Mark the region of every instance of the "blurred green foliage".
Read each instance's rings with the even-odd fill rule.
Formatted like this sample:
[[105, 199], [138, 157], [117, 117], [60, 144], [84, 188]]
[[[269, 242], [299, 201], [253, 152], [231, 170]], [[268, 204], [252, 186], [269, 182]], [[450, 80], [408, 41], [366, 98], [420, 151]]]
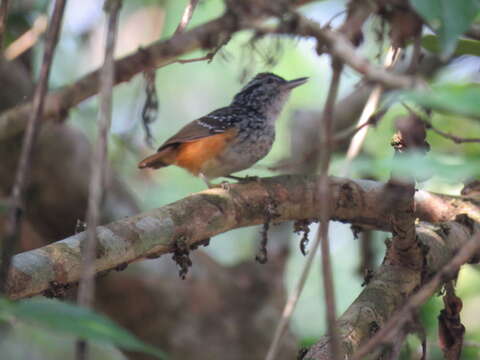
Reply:
[[480, 96], [480, 84], [476, 83], [448, 83], [433, 85], [430, 89], [422, 91], [419, 90], [405, 91], [401, 94], [401, 99], [405, 101], [412, 101], [424, 107], [440, 112], [448, 112], [453, 114], [475, 118], [478, 120], [480, 119], [480, 103], [478, 100]]
[[[469, 55], [480, 56], [480, 41], [469, 39], [459, 39], [453, 52], [453, 55], [456, 56]], [[422, 37], [421, 43], [422, 47], [426, 49], [431, 52], [437, 53], [441, 53], [441, 45], [438, 36], [432, 35], [426, 35]]]
[[[68, 335], [100, 344], [113, 345], [127, 350], [141, 352], [151, 355], [159, 359], [166, 359], [165, 354], [152, 346], [146, 344], [124, 329], [115, 324], [107, 318], [89, 309], [64, 302], [48, 299], [35, 299], [12, 302], [4, 298], [0, 298], [0, 331], [3, 331], [2, 337], [9, 336], [9, 332], [14, 329], [9, 328], [17, 326], [18, 322], [59, 334]], [[1, 350], [5, 345], [5, 340], [0, 345]]]
[[[256, 166], [238, 175], [274, 176], [264, 168], [289, 155], [291, 128], [288, 119], [296, 109], [322, 110], [331, 72], [329, 57], [317, 57], [313, 40], [269, 37], [252, 43], [252, 33], [244, 31], [235, 36], [217, 55], [211, 63], [201, 62], [174, 64], [157, 70], [156, 81], [160, 104], [160, 113], [153, 127], [156, 144], [160, 144], [186, 123], [230, 102], [233, 96], [249, 78], [262, 71], [272, 71], [288, 79], [309, 75], [310, 82], [294, 91], [277, 124], [277, 138], [271, 153]], [[205, 188], [203, 182], [174, 167], [154, 172], [137, 170], [136, 164], [141, 158], [154, 150], [146, 147], [139, 117], [144, 98], [143, 78], [139, 76], [129, 82], [116, 87], [114, 93], [114, 112], [109, 152], [110, 159], [117, 173], [130, 187], [144, 210], [161, 206]], [[479, 175], [480, 150], [478, 144], [456, 144], [429, 131], [428, 140], [432, 149], [426, 158], [415, 156], [392, 162], [393, 151], [389, 145], [394, 129], [395, 117], [409, 113], [399, 104], [392, 106], [376, 128], [370, 130], [363, 148], [364, 154], [355, 161], [352, 171], [354, 177], [367, 173], [381, 180], [387, 180], [393, 168], [400, 172], [412, 173], [425, 179], [418, 187], [429, 190], [457, 194], [463, 179]], [[441, 129], [459, 136], [480, 137], [479, 85], [450, 79], [449, 84], [440, 76], [433, 80], [429, 91], [414, 91], [403, 94], [405, 101], [432, 108], [434, 112], [431, 121]], [[428, 0], [411, 0], [411, 4], [429, 23], [437, 35], [424, 36], [423, 47], [447, 55], [479, 54], [478, 42], [458, 39], [478, 15], [478, 1]], [[90, 15], [91, 27], [76, 33], [71, 24], [78, 14], [68, 12], [52, 71], [51, 88], [67, 85], [97, 67], [102, 59], [95, 44], [102, 39], [103, 15]], [[342, 313], [361, 291], [362, 276], [358, 276], [359, 246], [346, 225], [335, 223], [330, 233], [336, 290], [338, 313]], [[167, 38], [174, 32], [187, 0], [137, 0], [124, 2], [120, 27], [127, 30], [119, 38], [119, 43], [132, 41], [134, 28], [146, 29], [148, 15], [156, 11], [163, 16], [160, 38]], [[317, 260], [295, 314], [292, 328], [306, 346], [325, 331], [320, 265]], [[259, 229], [255, 227], [236, 230], [215, 237], [206, 251], [221, 263], [228, 265], [247, 259], [253, 261]], [[480, 273], [471, 265], [461, 270], [457, 288], [464, 302], [464, 320], [469, 341], [480, 343], [480, 319], [477, 314], [480, 306]], [[95, 137], [98, 101], [94, 98], [84, 102], [70, 112], [70, 121], [93, 141]], [[437, 317], [442, 305], [440, 298], [435, 297], [421, 308], [421, 317], [428, 335], [430, 359], [441, 359], [441, 353], [436, 343]], [[345, 7], [345, 1], [331, 0], [315, 3], [301, 9], [303, 13], [320, 21], [324, 24]], [[378, 41], [379, 22], [373, 21], [366, 26], [365, 43], [360, 49], [370, 60], [378, 62], [377, 55], [383, 54], [386, 46]], [[200, 1], [190, 24], [189, 29], [214, 18], [224, 11], [223, 0]], [[291, 253], [285, 277], [286, 286], [291, 289], [305, 260], [298, 250], [299, 237], [292, 234]], [[7, 26], [25, 28], [25, 22], [33, 23], [35, 16], [46, 7], [47, 1], [42, 1], [28, 13], [21, 13]], [[340, 97], [354, 92], [358, 75], [347, 68], [341, 82]], [[375, 234], [376, 263], [381, 262], [386, 234]], [[70, 318], [69, 323], [79, 323], [63, 331], [79, 335], [88, 328], [77, 327], [89, 324]], [[96, 315], [64, 307], [73, 317], [78, 316], [97, 321]], [[412, 338], [406, 357], [418, 358], [418, 340]], [[336, 154], [331, 173], [338, 174], [344, 159], [343, 154]], [[478, 359], [478, 348], [466, 347], [463, 359]], [[118, 343], [97, 328], [92, 328], [93, 334], [110, 343]], [[37, 71], [42, 47], [34, 48], [34, 67]], [[36, 314], [26, 311], [30, 315], [14, 314], [21, 320], [35, 320]], [[32, 337], [48, 343], [51, 339], [38, 332]], [[192, 58], [205, 55], [205, 51], [196, 51], [183, 58]], [[33, 330], [24, 324], [20, 331], [28, 336]], [[102, 318], [99, 323], [109, 328], [109, 322]], [[469, 73], [475, 74], [479, 68], [472, 66]], [[456, 69], [453, 62], [445, 71]], [[66, 358], [56, 354], [49, 358]], [[119, 330], [118, 336], [127, 336]], [[15, 33], [8, 42], [20, 34]]]
[[475, 19], [480, 9], [480, 1], [476, 0], [464, 0], [460, 1], [440, 0], [410, 0], [411, 4], [414, 8], [427, 22], [439, 36], [443, 57], [447, 58], [454, 52], [458, 37], [462, 35], [470, 26]]

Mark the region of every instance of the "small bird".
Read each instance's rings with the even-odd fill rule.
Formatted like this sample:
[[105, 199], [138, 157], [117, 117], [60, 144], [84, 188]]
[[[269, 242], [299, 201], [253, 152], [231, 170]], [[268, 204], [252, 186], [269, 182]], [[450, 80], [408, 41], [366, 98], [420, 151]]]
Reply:
[[272, 73], [259, 73], [235, 95], [230, 105], [216, 110], [205, 116], [191, 122], [163, 143], [155, 154], [147, 157], [138, 164], [138, 168], [152, 168], [156, 169], [171, 165], [175, 165], [183, 168], [204, 180], [208, 187], [212, 187], [210, 180], [219, 177], [227, 177], [238, 179], [231, 174], [248, 168], [267, 155], [271, 148], [275, 137], [275, 122], [292, 89], [305, 83], [309, 78], [304, 77], [288, 81], [279, 76]]

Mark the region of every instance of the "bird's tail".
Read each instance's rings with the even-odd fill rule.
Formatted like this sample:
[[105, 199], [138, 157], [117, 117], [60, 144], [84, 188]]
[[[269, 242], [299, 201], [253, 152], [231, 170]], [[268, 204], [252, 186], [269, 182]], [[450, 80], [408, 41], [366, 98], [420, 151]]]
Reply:
[[151, 168], [156, 169], [168, 166], [175, 162], [175, 158], [176, 150], [172, 147], [167, 147], [152, 155], [151, 155], [139, 162], [138, 166], [140, 169], [147, 168]]

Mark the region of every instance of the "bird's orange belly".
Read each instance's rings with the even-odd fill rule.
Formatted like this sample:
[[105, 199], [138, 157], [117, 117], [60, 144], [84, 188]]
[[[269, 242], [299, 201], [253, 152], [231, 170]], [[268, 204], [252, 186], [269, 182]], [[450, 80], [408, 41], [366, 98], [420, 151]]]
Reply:
[[195, 175], [201, 173], [206, 164], [210, 163], [216, 159], [225, 149], [237, 133], [237, 129], [232, 129], [223, 133], [206, 137], [194, 141], [182, 143], [179, 147], [175, 162], [174, 164], [187, 170]]

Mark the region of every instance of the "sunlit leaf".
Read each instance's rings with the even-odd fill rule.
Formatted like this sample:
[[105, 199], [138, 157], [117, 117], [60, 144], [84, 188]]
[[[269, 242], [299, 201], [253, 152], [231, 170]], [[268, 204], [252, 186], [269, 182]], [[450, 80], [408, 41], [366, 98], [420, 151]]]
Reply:
[[[454, 50], [453, 55], [456, 56], [469, 55], [480, 56], [480, 41], [468, 39], [459, 39]], [[435, 53], [440, 53], [441, 51], [439, 40], [438, 36], [432, 35], [426, 35], [422, 37], [422, 47], [428, 50]]]
[[430, 25], [439, 37], [442, 51], [441, 50], [442, 57], [447, 57], [453, 54], [459, 36], [463, 34], [471, 25], [480, 9], [480, 0], [463, 0], [459, 1], [445, 0], [409, 0], [412, 6]]
[[437, 111], [451, 113], [476, 118], [480, 118], [480, 84], [470, 83], [464, 84], [448, 84], [434, 85], [431, 89], [422, 91], [417, 90], [400, 92], [400, 98], [405, 101], [412, 101], [420, 105]]
[[40, 299], [35, 299], [13, 302], [4, 299], [0, 299], [0, 320], [4, 320], [10, 317], [14, 317], [17, 321], [21, 321], [57, 332], [68, 334], [87, 340], [92, 341], [111, 344], [128, 350], [146, 353], [161, 359], [165, 358], [164, 353], [150, 345], [145, 344], [126, 330], [120, 327], [107, 318], [88, 309], [71, 304], [54, 300]]

